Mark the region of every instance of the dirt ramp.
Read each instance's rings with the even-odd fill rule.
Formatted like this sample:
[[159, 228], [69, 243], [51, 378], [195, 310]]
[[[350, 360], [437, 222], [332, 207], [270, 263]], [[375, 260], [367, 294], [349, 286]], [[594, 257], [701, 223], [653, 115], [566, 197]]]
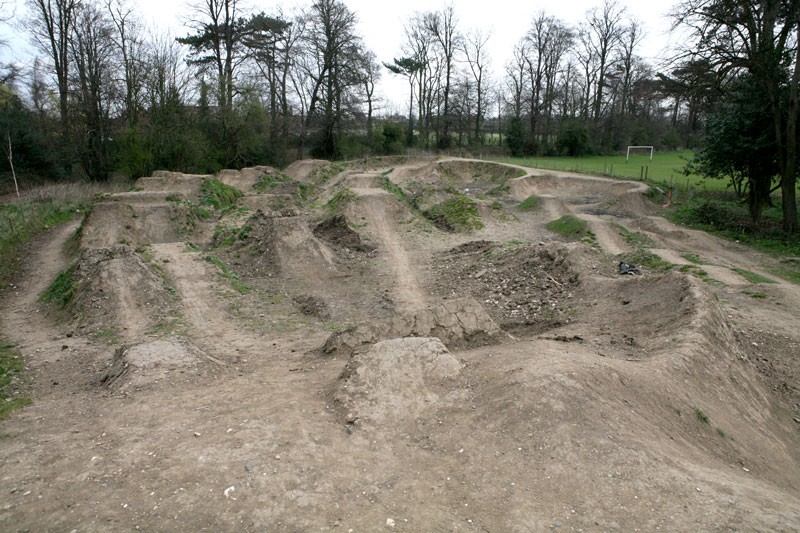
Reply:
[[120, 245], [107, 248], [84, 250], [76, 266], [74, 278], [78, 287], [72, 315], [79, 317], [80, 327], [88, 332], [97, 333], [112, 337], [135, 338], [169, 317], [175, 302], [171, 289], [158, 270], [146, 261], [129, 246]]
[[294, 179], [300, 181], [306, 181], [310, 179], [318, 169], [328, 166], [330, 162], [326, 160], [297, 160], [284, 169], [284, 173]]
[[338, 214], [324, 220], [313, 227], [313, 234], [317, 237], [327, 242], [337, 248], [343, 248], [363, 252], [371, 252], [375, 251], [375, 247], [363, 242], [359, 234], [350, 228], [344, 215]]
[[237, 205], [253, 211], [260, 210], [266, 212], [286, 212], [294, 207], [296, 200], [296, 196], [292, 194], [258, 194], [256, 195], [250, 195], [242, 197], [237, 201]]
[[448, 346], [452, 348], [500, 343], [508, 337], [486, 313], [480, 304], [471, 298], [460, 298], [452, 300], [446, 300], [436, 305], [419, 311], [409, 316], [398, 316], [387, 322], [367, 324], [334, 332], [327, 340], [322, 349], [324, 354], [349, 354], [364, 345], [373, 343], [386, 339], [400, 337], [437, 337]]
[[202, 184], [205, 180], [214, 177], [210, 175], [201, 175], [185, 174], [177, 172], [159, 171], [155, 171], [151, 177], [143, 177], [136, 181], [137, 185], [145, 191], [159, 191], [171, 193], [180, 193], [193, 202], [198, 203], [201, 196], [201, 188]]
[[624, 193], [613, 199], [603, 204], [593, 211], [596, 215], [609, 215], [621, 218], [632, 218], [650, 216], [658, 214], [661, 208], [647, 197], [642, 190], [638, 189]]
[[118, 197], [112, 196], [95, 204], [83, 224], [81, 234], [81, 245], [87, 248], [103, 248], [121, 244], [139, 245], [181, 241], [182, 233], [189, 230], [191, 221], [189, 210], [185, 205], [176, 202], [156, 201], [162, 196], [145, 193], [141, 196], [128, 194]]
[[[603, 356], [638, 361], [674, 353], [686, 338], [690, 337], [698, 326], [699, 317], [706, 304], [688, 276], [674, 271], [661, 274], [596, 278], [588, 278], [574, 297], [574, 310], [570, 323], [547, 335], [563, 341], [576, 342], [590, 342]], [[722, 331], [722, 324], [716, 322], [704, 326], [710, 333]]]
[[418, 337], [386, 340], [357, 351], [353, 354], [333, 387], [331, 398], [342, 422], [357, 426], [366, 426], [392, 424], [414, 419], [430, 410], [435, 405], [452, 401], [460, 395], [463, 400], [464, 392], [453, 389], [453, 380], [459, 376], [462, 365], [449, 352], [439, 339]]
[[259, 180], [265, 176], [278, 173], [277, 169], [267, 166], [259, 166], [255, 167], [250, 167], [239, 170], [226, 169], [221, 171], [218, 176], [219, 180], [226, 184], [242, 191], [250, 191], [254, 189]]
[[153, 383], [168, 376], [172, 372], [182, 372], [188, 367], [196, 365], [199, 359], [199, 355], [196, 349], [184, 342], [173, 340], [157, 340], [127, 347], [121, 347], [116, 350], [112, 362], [100, 378], [99, 384], [106, 388], [117, 390], [124, 390], [130, 388], [134, 388]]
[[[240, 228], [234, 229], [230, 235], [219, 231], [214, 244], [222, 247], [220, 253], [228, 263], [235, 267], [237, 273], [248, 279], [269, 278], [278, 276], [282, 273], [281, 263], [277, 250], [278, 244], [277, 225], [276, 220], [280, 215], [279, 213], [258, 211], [247, 219], [246, 223]], [[233, 239], [234, 243], [227, 247], [224, 247], [225, 239]]]

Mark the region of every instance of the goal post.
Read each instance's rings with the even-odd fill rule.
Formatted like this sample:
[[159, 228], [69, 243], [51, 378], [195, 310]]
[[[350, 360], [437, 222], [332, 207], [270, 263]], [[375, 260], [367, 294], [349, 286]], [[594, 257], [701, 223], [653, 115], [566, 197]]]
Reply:
[[626, 161], [629, 161], [630, 154], [632, 149], [635, 150], [649, 150], [650, 152], [649, 159], [651, 162], [653, 158], [654, 148], [653, 146], [628, 146], [627, 148]]

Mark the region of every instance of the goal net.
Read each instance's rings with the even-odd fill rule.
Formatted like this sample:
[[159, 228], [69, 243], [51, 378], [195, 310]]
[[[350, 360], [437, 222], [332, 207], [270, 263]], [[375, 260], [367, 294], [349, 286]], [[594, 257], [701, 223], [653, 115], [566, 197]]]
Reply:
[[649, 150], [649, 161], [653, 159], [654, 146], [628, 146], [627, 149], [626, 161], [628, 161], [630, 157], [632, 149], [635, 151], [640, 150]]

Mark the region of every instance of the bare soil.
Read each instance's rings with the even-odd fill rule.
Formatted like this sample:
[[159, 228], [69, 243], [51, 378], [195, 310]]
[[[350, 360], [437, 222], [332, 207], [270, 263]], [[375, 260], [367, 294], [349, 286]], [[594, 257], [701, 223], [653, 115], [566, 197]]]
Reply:
[[[205, 221], [193, 215], [203, 177], [162, 172], [139, 181], [140, 191], [100, 198], [88, 219], [48, 231], [32, 248], [24, 272], [2, 295], [0, 328], [23, 352], [31, 404], [0, 423], [0, 530], [7, 531], [732, 531], [800, 531], [800, 288], [770, 274], [777, 260], [666, 221], [641, 184], [453, 159], [382, 158], [335, 167], [324, 161], [299, 161], [282, 172], [291, 181], [259, 194], [257, 180], [278, 172], [268, 167], [223, 172], [219, 178], [245, 192], [237, 207]], [[443, 231], [423, 217], [411, 199], [422, 190], [428, 202], [458, 192], [477, 202], [484, 228], [468, 232]], [[77, 295], [63, 311], [41, 302], [40, 296], [57, 274], [74, 264]], [[585, 219], [592, 237], [571, 241], [544, 228], [565, 213]], [[667, 271], [641, 266], [639, 275], [620, 275], [618, 265], [646, 251], [675, 266]], [[533, 194], [542, 200], [538, 211], [519, 211], [515, 206]], [[776, 283], [753, 284], [740, 273], [758, 272]], [[73, 255], [63, 246], [78, 230], [80, 247]], [[349, 201], [335, 207], [327, 202], [348, 188]]]

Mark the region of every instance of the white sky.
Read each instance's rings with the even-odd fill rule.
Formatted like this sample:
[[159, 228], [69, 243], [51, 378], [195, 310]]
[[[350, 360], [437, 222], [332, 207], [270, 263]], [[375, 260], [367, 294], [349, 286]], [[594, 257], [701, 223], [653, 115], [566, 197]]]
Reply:
[[[497, 77], [501, 77], [514, 46], [526, 32], [535, 16], [540, 12], [557, 17], [569, 24], [577, 25], [584, 20], [587, 10], [601, 6], [603, 0], [543, 0], [526, 2], [518, 0], [452, 0], [459, 29], [463, 34], [476, 28], [492, 33], [487, 45], [492, 69]], [[404, 0], [385, 2], [378, 0], [342, 0], [357, 15], [359, 32], [366, 44], [376, 55], [379, 62], [388, 62], [400, 55], [404, 37], [404, 27], [415, 12], [440, 11], [447, 3], [443, 0]], [[666, 15], [677, 0], [617, 0], [618, 5], [626, 7], [627, 12], [642, 23], [646, 34], [640, 54], [652, 64], [669, 48], [669, 20]], [[188, 0], [129, 0], [130, 5], [157, 28], [167, 29], [177, 36], [188, 32], [182, 25], [190, 12]], [[383, 71], [379, 89], [386, 98], [390, 110], [404, 111], [407, 94], [407, 83], [404, 79]], [[288, 16], [294, 8], [310, 6], [312, 0], [285, 0], [276, 2], [260, 0], [241, 0], [242, 5], [254, 11], [262, 11], [272, 15], [280, 5]], [[18, 42], [0, 53], [5, 61], [16, 59], [26, 63], [26, 58], [17, 56], [27, 48]], [[8, 40], [19, 41], [19, 31], [6, 25], [1, 32]], [[24, 4], [24, 0], [13, 0], [18, 5]]]

